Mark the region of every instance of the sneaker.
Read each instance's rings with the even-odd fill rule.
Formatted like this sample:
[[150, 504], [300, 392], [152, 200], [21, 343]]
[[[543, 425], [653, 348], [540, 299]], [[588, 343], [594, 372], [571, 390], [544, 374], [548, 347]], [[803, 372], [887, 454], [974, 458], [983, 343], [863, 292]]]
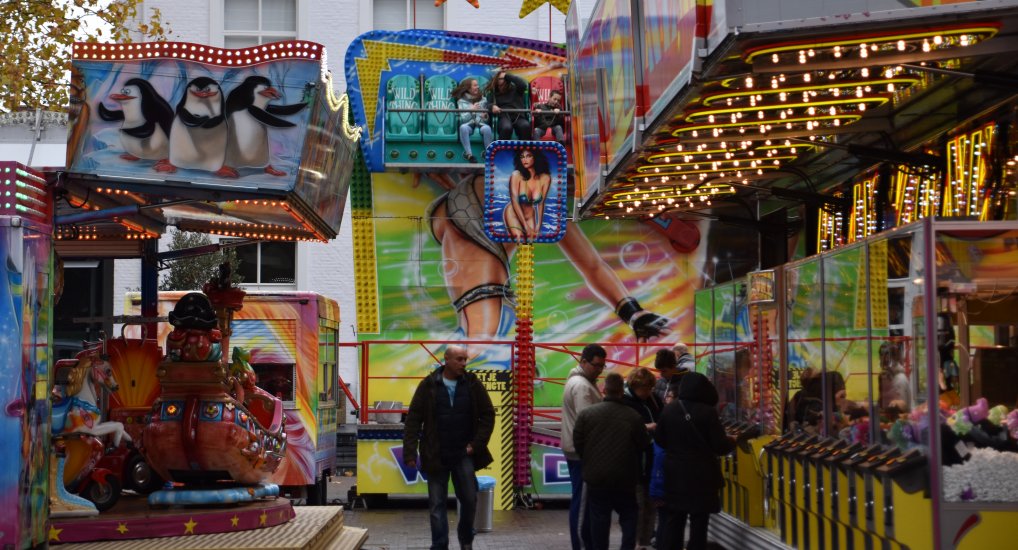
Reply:
[[472, 154], [468, 154], [467, 156], [466, 154], [466, 160], [470, 163], [476, 163], [478, 162], [477, 158], [473, 155]]

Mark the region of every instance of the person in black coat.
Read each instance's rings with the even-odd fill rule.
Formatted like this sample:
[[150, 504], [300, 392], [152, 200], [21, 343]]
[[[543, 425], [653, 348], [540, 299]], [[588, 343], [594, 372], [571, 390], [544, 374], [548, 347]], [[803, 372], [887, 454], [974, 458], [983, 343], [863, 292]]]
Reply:
[[516, 75], [512, 75], [500, 68], [486, 87], [489, 97], [489, 104], [493, 115], [497, 115], [497, 130], [498, 140], [512, 140], [514, 129], [518, 140], [528, 140], [533, 137], [529, 115], [521, 112], [501, 113], [502, 109], [522, 110], [528, 108], [526, 103], [529, 85], [526, 81]]
[[483, 384], [474, 373], [465, 371], [468, 358], [466, 348], [460, 345], [449, 345], [444, 354], [445, 363], [420, 381], [409, 406], [403, 436], [403, 462], [409, 469], [417, 468], [427, 476], [432, 546], [437, 549], [448, 548], [449, 528], [447, 517], [448, 484], [451, 479], [461, 511], [457, 528], [457, 536], [462, 549], [472, 548], [478, 486], [474, 472], [489, 465], [493, 460], [488, 445], [495, 423], [494, 408]]
[[710, 514], [720, 512], [720, 490], [724, 483], [718, 457], [734, 450], [734, 441], [726, 435], [717, 412], [718, 394], [712, 383], [703, 374], [692, 372], [682, 377], [677, 398], [667, 405], [662, 412], [654, 433], [655, 440], [665, 451], [664, 483], [666, 498], [664, 528], [660, 529], [659, 550], [682, 549], [687, 516], [690, 521], [690, 539], [685, 549], [690, 550], [703, 550], [706, 546]]

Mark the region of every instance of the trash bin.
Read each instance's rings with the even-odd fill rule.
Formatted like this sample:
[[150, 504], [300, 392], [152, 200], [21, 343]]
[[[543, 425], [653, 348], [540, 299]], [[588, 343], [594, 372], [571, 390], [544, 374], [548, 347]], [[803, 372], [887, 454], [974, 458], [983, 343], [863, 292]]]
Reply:
[[[496, 478], [488, 476], [477, 476], [478, 488], [474, 527], [476, 532], [492, 532], [493, 526], [494, 489], [496, 484]], [[459, 503], [457, 500], [457, 512], [459, 515]]]

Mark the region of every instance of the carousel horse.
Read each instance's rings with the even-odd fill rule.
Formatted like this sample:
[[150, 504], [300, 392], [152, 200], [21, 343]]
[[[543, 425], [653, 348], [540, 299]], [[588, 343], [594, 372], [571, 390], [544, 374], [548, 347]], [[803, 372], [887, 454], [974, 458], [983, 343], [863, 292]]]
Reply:
[[52, 408], [52, 434], [57, 435], [71, 433], [83, 433], [100, 438], [112, 434], [114, 448], [118, 447], [123, 439], [131, 443], [131, 438], [121, 422], [103, 421], [104, 411], [100, 408], [101, 398], [100, 391], [115, 392], [118, 388], [111, 365], [100, 357], [98, 349], [85, 351], [79, 354], [74, 365], [69, 367], [68, 380], [62, 395], [58, 394]]

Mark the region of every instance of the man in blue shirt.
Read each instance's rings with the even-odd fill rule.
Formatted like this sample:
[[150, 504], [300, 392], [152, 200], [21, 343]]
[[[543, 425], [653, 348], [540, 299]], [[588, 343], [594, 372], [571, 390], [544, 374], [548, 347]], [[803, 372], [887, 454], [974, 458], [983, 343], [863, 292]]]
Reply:
[[409, 468], [418, 468], [418, 443], [420, 447], [420, 471], [427, 476], [433, 550], [447, 550], [449, 541], [447, 510], [448, 484], [451, 477], [455, 493], [460, 505], [460, 514], [457, 531], [460, 548], [470, 550], [474, 535], [474, 521], [478, 488], [474, 471], [488, 466], [494, 460], [487, 448], [494, 426], [494, 411], [492, 403], [483, 385], [473, 373], [466, 372], [467, 352], [465, 347], [451, 344], [445, 351], [443, 364], [420, 382], [411, 401], [406, 418], [403, 442], [404, 462]]

